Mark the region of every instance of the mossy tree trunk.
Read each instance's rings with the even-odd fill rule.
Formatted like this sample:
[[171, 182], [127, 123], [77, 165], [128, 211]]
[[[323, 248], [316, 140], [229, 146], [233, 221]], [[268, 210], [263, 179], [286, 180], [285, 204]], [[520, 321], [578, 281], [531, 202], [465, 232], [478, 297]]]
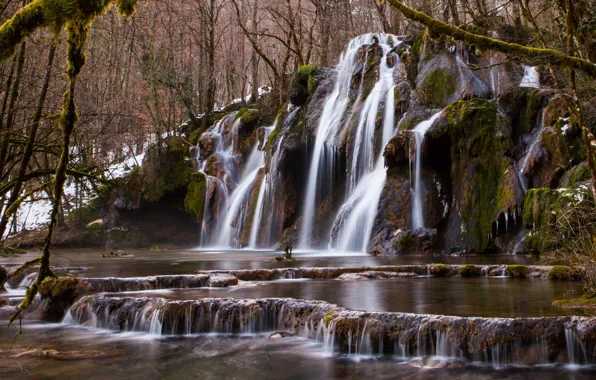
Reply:
[[399, 0], [380, 0], [385, 1], [403, 13], [405, 17], [424, 25], [429, 29], [431, 36], [438, 36], [445, 35], [464, 42], [475, 45], [482, 49], [488, 50], [492, 50], [511, 55], [530, 63], [535, 64], [541, 64], [552, 62], [561, 67], [578, 70], [593, 78], [596, 78], [596, 65], [588, 60], [579, 58], [553, 49], [529, 47], [518, 44], [506, 42], [501, 40], [473, 33], [448, 24], [409, 7]]
[[9, 320], [12, 324], [21, 313], [33, 303], [45, 278], [56, 277], [50, 266], [50, 251], [54, 231], [56, 227], [70, 159], [70, 143], [78, 118], [75, 100], [75, 93], [77, 78], [86, 62], [86, 57], [84, 52], [89, 30], [94, 19], [102, 15], [109, 6], [115, 5], [122, 16], [129, 17], [134, 14], [138, 0], [96, 0], [91, 2], [87, 0], [59, 0], [52, 2], [50, 7], [45, 0], [35, 0], [27, 6], [18, 11], [13, 17], [0, 26], [0, 61], [9, 58], [18, 44], [24, 44], [24, 39], [39, 28], [50, 28], [55, 34], [66, 24], [67, 66], [66, 74], [68, 81], [68, 89], [64, 96], [62, 110], [59, 123], [62, 134], [62, 142], [61, 155], [55, 174], [52, 193], [53, 197], [52, 209], [50, 213], [50, 220], [41, 255], [36, 259], [27, 262], [19, 269], [40, 265], [36, 281], [28, 289], [25, 297]]

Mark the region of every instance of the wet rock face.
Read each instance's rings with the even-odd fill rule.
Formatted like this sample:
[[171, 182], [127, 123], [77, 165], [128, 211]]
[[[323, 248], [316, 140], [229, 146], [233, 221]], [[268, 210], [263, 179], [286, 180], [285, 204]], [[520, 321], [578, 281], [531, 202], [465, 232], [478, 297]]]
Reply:
[[[70, 310], [64, 322], [121, 331], [140, 331], [160, 335], [174, 335], [212, 332], [235, 333], [260, 333], [266, 331], [282, 331], [322, 342], [327, 350], [360, 355], [393, 355], [407, 357], [425, 357], [432, 356], [453, 357], [464, 362], [487, 362], [496, 365], [510, 364], [591, 363], [596, 362], [596, 322], [593, 318], [573, 317], [504, 319], [486, 318], [451, 317], [436, 315], [351, 311], [326, 302], [285, 299], [204, 299], [192, 301], [169, 301], [159, 298], [118, 298], [99, 296], [87, 296], [78, 301]], [[276, 333], [275, 338], [283, 337], [285, 333]]]
[[410, 137], [407, 131], [398, 131], [396, 134], [389, 142], [386, 146], [383, 154], [385, 161], [385, 165], [388, 169], [392, 169], [400, 166], [409, 164], [409, 149]]
[[0, 292], [2, 292], [6, 290], [4, 286], [4, 285], [8, 278], [8, 274], [5, 268], [1, 267], [0, 268]]
[[397, 254], [393, 245], [393, 238], [398, 230], [408, 230], [411, 222], [412, 196], [411, 187], [409, 177], [399, 175], [389, 174], [379, 202], [378, 210], [373, 227], [369, 252], [374, 255], [392, 255]]
[[238, 284], [238, 278], [232, 275], [228, 274], [215, 274], [210, 276], [209, 277], [208, 282], [208, 286], [213, 287], [227, 287], [234, 286]]
[[[361, 96], [363, 100], [369, 95], [379, 78], [379, 70], [381, 61], [383, 58], [383, 50], [379, 43], [379, 41], [375, 38], [371, 44], [360, 47], [358, 54], [359, 65], [353, 74], [350, 92], [350, 98], [355, 99]], [[359, 92], [361, 88], [363, 92]]]

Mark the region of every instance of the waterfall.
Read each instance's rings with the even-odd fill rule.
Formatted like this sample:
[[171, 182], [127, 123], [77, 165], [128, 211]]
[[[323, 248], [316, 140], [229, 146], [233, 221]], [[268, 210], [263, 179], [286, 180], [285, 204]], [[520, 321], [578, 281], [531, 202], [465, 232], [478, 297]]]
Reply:
[[424, 227], [423, 207], [424, 199], [422, 182], [421, 178], [422, 166], [422, 149], [425, 135], [428, 130], [433, 124], [436, 119], [441, 115], [442, 111], [440, 111], [432, 116], [432, 117], [418, 124], [412, 131], [415, 138], [416, 145], [415, 162], [415, 174], [414, 189], [412, 211], [412, 228], [416, 229]]
[[[238, 174], [239, 149], [238, 132], [240, 121], [235, 112], [223, 118], [214, 125], [202, 136], [211, 141], [213, 153], [207, 157], [201, 157], [201, 141], [196, 146], [199, 171], [206, 175], [207, 189], [215, 188], [215, 195], [212, 200], [208, 190], [206, 196], [201, 239], [202, 246], [214, 244], [219, 247], [240, 248], [241, 244], [240, 240], [242, 231], [248, 212], [249, 195], [259, 171], [264, 165], [264, 153], [258, 149], [259, 145], [258, 140], [253, 147], [241, 174]], [[215, 159], [217, 166], [217, 176], [207, 174], [215, 174], [207, 168], [212, 164]], [[213, 240], [214, 231], [217, 235], [217, 239]], [[210, 213], [213, 208], [215, 216]], [[210, 204], [213, 200], [215, 205]]]
[[361, 46], [372, 42], [373, 34], [356, 37], [350, 42], [347, 48], [342, 54], [338, 65], [336, 69], [338, 76], [333, 92], [326, 98], [319, 123], [308, 176], [302, 220], [300, 243], [301, 248], [309, 248], [311, 244], [312, 232], [314, 221], [315, 208], [318, 200], [317, 193], [320, 188], [330, 188], [332, 184], [327, 187], [320, 182], [332, 179], [324, 174], [333, 173], [334, 155], [334, 140], [345, 111], [350, 100], [349, 96], [352, 82], [352, 77], [358, 65], [358, 53]]
[[544, 126], [544, 114], [545, 110], [544, 108], [539, 117], [539, 121], [537, 127], [533, 129], [529, 136], [529, 140], [526, 144], [530, 146], [521, 160], [521, 165], [519, 166], [518, 175], [524, 194], [527, 193], [529, 186], [529, 180], [528, 176], [530, 168], [529, 167], [530, 161], [535, 153], [537, 147], [541, 140], [541, 137]]
[[[206, 195], [200, 242], [204, 246], [211, 243], [210, 231], [220, 231], [222, 218], [220, 216], [228, 207], [230, 195], [230, 190], [236, 179], [236, 171], [237, 159], [234, 153], [237, 147], [238, 141], [238, 128], [239, 120], [235, 120], [237, 113], [231, 113], [220, 120], [207, 131], [204, 135], [207, 139], [211, 141], [212, 155], [207, 154], [206, 157], [201, 157], [201, 153], [200, 140], [197, 144], [195, 153], [199, 171], [205, 175], [206, 179], [206, 188], [209, 189], [215, 188], [215, 194], [212, 200], [208, 191]], [[218, 171], [217, 176], [213, 176], [206, 173], [209, 160], [215, 160], [218, 167]], [[214, 205], [210, 204], [213, 199]], [[230, 130], [226, 134], [226, 129]]]
[[276, 243], [278, 228], [278, 221], [280, 213], [280, 199], [278, 189], [281, 184], [281, 174], [277, 169], [280, 162], [283, 141], [285, 136], [281, 136], [278, 142], [270, 162], [270, 166], [265, 177], [265, 190], [262, 214], [267, 216], [266, 222], [264, 227], [265, 235], [264, 237], [257, 237], [256, 239], [263, 242], [263, 246], [268, 247]]
[[527, 66], [522, 64], [524, 71], [524, 75], [518, 87], [540, 88], [540, 84], [539, 75], [537, 71], [536, 67]]
[[[249, 241], [249, 248], [257, 248], [258, 240], [258, 234], [263, 212], [265, 193], [267, 185], [267, 177], [263, 176], [260, 186], [256, 205], [252, 223]], [[264, 136], [263, 141], [263, 149], [271, 133], [276, 127], [275, 124], [274, 126], [265, 128]], [[264, 157], [264, 148], [263, 151], [263, 164], [260, 169], [265, 170]]]
[[[358, 124], [353, 136], [354, 142], [352, 153], [348, 157], [346, 200], [336, 215], [331, 231], [329, 246], [346, 251], [366, 251], [378, 203], [385, 181], [386, 176], [382, 158], [382, 149], [394, 134], [395, 123], [394, 116], [394, 98], [393, 89], [398, 58], [391, 50], [400, 43], [395, 36], [387, 35], [368, 34], [352, 40], [342, 55], [337, 69], [338, 79], [332, 93], [327, 97], [319, 123], [307, 183], [302, 220], [300, 242], [301, 248], [310, 248], [316, 207], [326, 194], [322, 190], [333, 189], [333, 176], [335, 161], [335, 141], [345, 114], [359, 115]], [[360, 47], [372, 45], [376, 38], [382, 51], [378, 79], [366, 99], [362, 99], [363, 86], [361, 82], [357, 98], [348, 110], [353, 77], [359, 67]], [[380, 153], [375, 154], [375, 132], [379, 110], [384, 108]], [[396, 64], [390, 66], [386, 60], [391, 55]], [[366, 69], [366, 65], [363, 70], [362, 78]]]

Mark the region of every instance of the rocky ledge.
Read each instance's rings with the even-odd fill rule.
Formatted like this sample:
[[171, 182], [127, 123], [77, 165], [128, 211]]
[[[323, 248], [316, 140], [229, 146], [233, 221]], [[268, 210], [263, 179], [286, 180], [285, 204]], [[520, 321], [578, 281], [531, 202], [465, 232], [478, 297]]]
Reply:
[[321, 342], [332, 353], [410, 357], [443, 356], [467, 362], [487, 362], [499, 365], [512, 363], [533, 365], [558, 363], [593, 364], [596, 360], [596, 318], [572, 317], [502, 319], [498, 318], [458, 317], [420, 314], [352, 311], [327, 302], [290, 299], [205, 299], [186, 301], [171, 301], [161, 298], [124, 298], [93, 295], [82, 298], [72, 306], [63, 322], [118, 331], [135, 331], [161, 335], [173, 335], [207, 333], [244, 334], [248, 333], [287, 332], [279, 335], [296, 335]]

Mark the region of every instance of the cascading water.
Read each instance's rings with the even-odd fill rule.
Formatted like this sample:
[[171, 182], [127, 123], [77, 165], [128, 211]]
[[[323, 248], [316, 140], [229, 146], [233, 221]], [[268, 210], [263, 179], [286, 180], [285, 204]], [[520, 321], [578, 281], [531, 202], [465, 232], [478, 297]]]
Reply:
[[540, 84], [539, 75], [537, 71], [536, 67], [529, 66], [525, 65], [522, 65], [524, 71], [524, 75], [518, 87], [540, 88]]
[[[200, 140], [196, 147], [196, 156], [199, 171], [205, 175], [206, 179], [206, 188], [209, 189], [215, 188], [215, 196], [212, 198], [206, 195], [202, 227], [201, 230], [201, 245], [205, 246], [212, 243], [211, 239], [210, 232], [220, 230], [222, 221], [221, 214], [227, 210], [230, 196], [230, 190], [236, 178], [236, 158], [234, 151], [237, 145], [237, 141], [238, 121], [235, 121], [236, 113], [231, 113], [223, 118], [210, 128], [205, 134], [211, 145], [213, 160], [217, 161], [218, 171], [217, 176], [207, 174], [207, 167], [210, 157], [202, 157], [201, 154]], [[230, 126], [229, 133], [225, 133], [228, 126]]]
[[421, 177], [422, 167], [422, 149], [425, 135], [428, 130], [433, 124], [436, 119], [441, 116], [442, 111], [435, 114], [430, 118], [418, 124], [412, 131], [415, 138], [416, 145], [415, 162], [415, 178], [413, 192], [412, 219], [412, 223], [413, 229], [416, 229], [424, 227], [423, 207], [423, 189]]
[[[257, 248], [258, 233], [261, 222], [263, 211], [265, 195], [267, 184], [267, 176], [263, 176], [260, 187], [252, 223], [249, 241], [249, 248]], [[271, 127], [265, 127], [263, 147], [268, 139], [271, 133], [277, 126], [273, 126]], [[263, 156], [263, 164], [260, 169], [265, 170], [264, 160]]]
[[[265, 159], [263, 151], [259, 150], [259, 141], [256, 142], [246, 162], [242, 174], [238, 177], [238, 128], [241, 120], [236, 117], [238, 113], [232, 113], [215, 124], [206, 134], [212, 142], [213, 148], [213, 155], [209, 158], [201, 160], [200, 149], [200, 141], [197, 147], [197, 158], [199, 162], [199, 169], [207, 178], [207, 189], [216, 188], [216, 194], [214, 207], [216, 215], [204, 215], [201, 244], [204, 246], [213, 245], [220, 247], [241, 248], [241, 235], [248, 213], [249, 196], [259, 171], [264, 165]], [[213, 159], [214, 156], [218, 166], [217, 176], [207, 174], [208, 161]], [[209, 195], [206, 195], [205, 210], [209, 211], [211, 208]], [[215, 240], [210, 236], [212, 231], [216, 231], [217, 235]], [[268, 135], [266, 131], [265, 140]], [[265, 130], [270, 131], [271, 127]]]
[[[353, 137], [355, 142], [350, 156], [347, 177], [346, 200], [340, 209], [334, 221], [329, 245], [343, 251], [366, 251], [377, 206], [385, 181], [386, 176], [382, 158], [382, 149], [394, 134], [395, 126], [393, 89], [397, 64], [389, 65], [387, 61], [388, 57], [398, 63], [398, 56], [391, 50], [400, 43], [396, 36], [369, 34], [353, 39], [342, 55], [337, 69], [338, 78], [333, 91], [327, 98], [319, 124], [307, 184], [302, 220], [300, 242], [301, 248], [310, 248], [314, 223], [315, 208], [324, 195], [322, 190], [332, 188], [333, 175], [335, 162], [335, 141], [345, 114], [360, 115], [357, 127]], [[358, 97], [348, 111], [353, 76], [359, 66], [359, 55], [363, 46], [370, 46], [377, 42], [382, 50], [377, 82], [364, 100], [362, 82], [358, 91]], [[384, 104], [384, 111], [380, 153], [375, 155], [375, 132], [379, 110]]]
[[337, 68], [338, 76], [333, 92], [326, 99], [319, 123], [307, 183], [302, 220], [300, 244], [301, 248], [309, 248], [311, 245], [312, 231], [314, 223], [315, 206], [317, 202], [317, 197], [320, 188], [325, 188], [325, 184], [320, 183], [330, 178], [327, 174], [333, 171], [334, 159], [335, 152], [333, 143], [349, 101], [350, 90], [352, 82], [352, 77], [358, 65], [358, 55], [360, 47], [372, 42], [373, 34], [356, 37], [349, 44], [347, 48], [342, 54]]

